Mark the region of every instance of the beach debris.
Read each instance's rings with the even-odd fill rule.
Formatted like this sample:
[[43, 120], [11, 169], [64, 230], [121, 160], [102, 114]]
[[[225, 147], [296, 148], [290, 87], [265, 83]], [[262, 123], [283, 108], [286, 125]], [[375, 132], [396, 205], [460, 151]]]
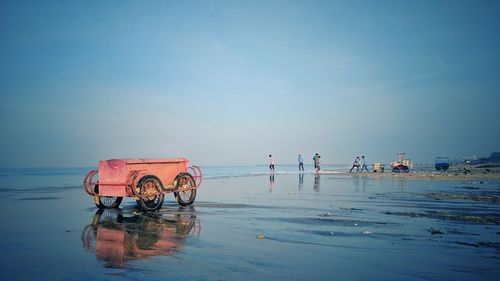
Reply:
[[373, 232], [369, 231], [365, 231], [361, 233], [365, 235], [370, 235], [375, 234]]
[[495, 242], [489, 241], [488, 242], [480, 241], [476, 243], [471, 243], [459, 241], [455, 241], [456, 245], [457, 244], [474, 247], [477, 248], [481, 247], [488, 248], [494, 248], [497, 252], [500, 251], [500, 244], [499, 242]]
[[264, 235], [257, 235], [257, 239], [262, 240], [266, 238]]
[[329, 232], [330, 235], [335, 235], [335, 232], [331, 232], [333, 231]]
[[429, 229], [428, 230], [432, 235], [441, 234], [445, 234], [445, 232], [439, 229], [437, 229], [432, 227]]
[[354, 223], [354, 226], [358, 226], [358, 223]]
[[358, 208], [352, 208], [344, 207], [340, 207], [341, 210], [346, 210], [357, 211], [361, 211], [364, 209]]
[[481, 189], [478, 187], [468, 186], [464, 186], [462, 187], [457, 187], [455, 188], [460, 188], [470, 190], [477, 190]]
[[417, 217], [426, 217], [426, 215], [424, 214], [412, 212], [392, 212], [388, 211], [384, 213], [390, 215], [396, 215], [412, 217], [412, 218]]
[[465, 246], [469, 246], [477, 248], [479, 247], [479, 245], [475, 243], [466, 243], [468, 242], [455, 241], [456, 244], [465, 245]]
[[476, 194], [468, 193], [458, 193], [438, 192], [433, 192], [425, 194], [425, 196], [436, 200], [452, 199], [473, 200], [471, 201], [493, 202], [493, 203], [498, 202], [500, 198], [498, 195], [494, 194], [489, 194], [485, 192]]
[[324, 213], [319, 215], [321, 217], [330, 217], [334, 216], [334, 214], [329, 212]]
[[446, 229], [446, 234], [451, 234], [464, 235], [479, 236], [481, 235], [477, 233], [467, 232], [454, 228], [452, 229]]
[[474, 216], [466, 213], [454, 213], [442, 211], [436, 212], [435, 211], [423, 213], [405, 212], [392, 212], [388, 211], [384, 214], [392, 215], [405, 216], [415, 218], [421, 218], [421, 217], [437, 219], [458, 221], [462, 221], [478, 223], [483, 224], [493, 224], [500, 225], [500, 214], [492, 213], [485, 213]]

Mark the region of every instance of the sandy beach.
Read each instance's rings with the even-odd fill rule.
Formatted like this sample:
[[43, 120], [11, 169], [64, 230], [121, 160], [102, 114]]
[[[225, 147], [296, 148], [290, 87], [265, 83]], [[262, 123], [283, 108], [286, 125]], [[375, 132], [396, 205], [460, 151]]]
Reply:
[[498, 263], [500, 256], [500, 181], [480, 178], [452, 178], [448, 180], [431, 180], [421, 175], [361, 174], [332, 174], [262, 175], [206, 179], [199, 191], [197, 199], [193, 207], [179, 207], [170, 194], [160, 212], [148, 215], [138, 211], [134, 200], [125, 199], [120, 209], [99, 212], [80, 185], [83, 169], [45, 173], [4, 174], [0, 177], [3, 219], [0, 229], [0, 246], [4, 253], [1, 258], [0, 279], [7, 280], [64, 280], [157, 280], [161, 279], [218, 280], [496, 280], [500, 274]]

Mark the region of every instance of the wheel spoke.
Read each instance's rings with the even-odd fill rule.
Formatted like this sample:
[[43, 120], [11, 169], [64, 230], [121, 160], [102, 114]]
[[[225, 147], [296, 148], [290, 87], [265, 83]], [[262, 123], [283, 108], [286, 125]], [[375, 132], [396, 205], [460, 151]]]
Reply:
[[156, 178], [149, 178], [144, 181], [140, 187], [140, 195], [139, 203], [142, 208], [147, 211], [152, 211], [157, 209], [163, 204], [163, 200], [164, 196], [161, 192], [160, 184]]
[[187, 173], [182, 173], [177, 182], [176, 187], [177, 191], [175, 193], [176, 197], [177, 195], [177, 200], [179, 204], [184, 206], [189, 205], [193, 203], [196, 196], [196, 190], [192, 188], [195, 186], [194, 180], [191, 175]]
[[103, 196], [104, 197], [100, 197], [100, 201], [102, 205], [106, 207], [110, 207], [117, 201], [117, 197]]

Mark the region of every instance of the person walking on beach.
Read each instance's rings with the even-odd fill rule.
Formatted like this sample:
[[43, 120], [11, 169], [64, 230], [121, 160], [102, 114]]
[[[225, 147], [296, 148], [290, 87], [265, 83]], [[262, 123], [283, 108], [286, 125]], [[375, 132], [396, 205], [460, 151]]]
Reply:
[[316, 154], [313, 158], [314, 162], [314, 165], [316, 172], [320, 171], [320, 160], [321, 156], [317, 153]]
[[354, 161], [353, 165], [349, 172], [351, 173], [354, 168], [358, 169], [355, 171], [358, 172], [359, 172], [359, 156], [357, 156]]
[[362, 173], [365, 168], [367, 172], [369, 172], [368, 168], [367, 168], [365, 160], [365, 156], [363, 155], [361, 158], [360, 165], [361, 163], [361, 171]]
[[274, 172], [275, 166], [274, 167], [275, 162], [274, 164], [274, 160], [272, 156], [273, 155], [269, 155], [269, 170], [270, 168], [271, 172]]
[[317, 159], [319, 156], [319, 155], [317, 152], [312, 159], [313, 159], [314, 165], [314, 169], [317, 170]]
[[303, 157], [299, 154], [298, 156], [299, 170], [300, 171], [304, 171], [303, 161]]

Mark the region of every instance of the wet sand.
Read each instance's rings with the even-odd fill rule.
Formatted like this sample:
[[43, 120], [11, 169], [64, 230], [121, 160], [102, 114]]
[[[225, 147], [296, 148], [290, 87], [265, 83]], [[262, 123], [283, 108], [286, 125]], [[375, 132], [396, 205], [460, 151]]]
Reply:
[[412, 176], [332, 174], [273, 175], [211, 179], [204, 181], [193, 207], [178, 207], [170, 194], [160, 212], [148, 215], [137, 211], [133, 200], [125, 199], [120, 209], [98, 212], [90, 197], [85, 194], [80, 186], [81, 176], [56, 174], [45, 180], [46, 186], [34, 183], [29, 179], [0, 179], [0, 190], [3, 221], [0, 226], [1, 280], [158, 280], [162, 279], [219, 280], [497, 280], [500, 275], [500, 204], [500, 181], [487, 179], [458, 179], [435, 181]]
[[484, 169], [481, 169], [469, 174], [465, 174], [462, 172], [457, 171], [457, 172], [442, 173], [436, 172], [421, 172], [399, 173], [395, 173], [387, 172], [383, 173], [363, 172], [364, 173], [356, 172], [351, 173], [347, 172], [329, 171], [330, 170], [321, 171], [320, 174], [328, 175], [351, 176], [360, 176], [378, 178], [394, 178], [417, 179], [440, 180], [463, 180], [461, 181], [474, 180], [482, 181], [487, 180], [500, 180], [500, 172], [495, 171], [491, 172], [484, 171]]

